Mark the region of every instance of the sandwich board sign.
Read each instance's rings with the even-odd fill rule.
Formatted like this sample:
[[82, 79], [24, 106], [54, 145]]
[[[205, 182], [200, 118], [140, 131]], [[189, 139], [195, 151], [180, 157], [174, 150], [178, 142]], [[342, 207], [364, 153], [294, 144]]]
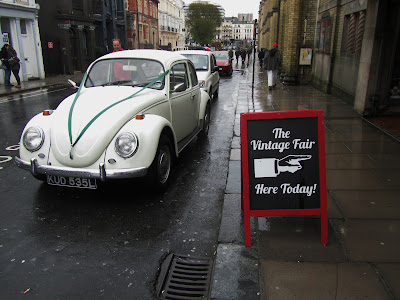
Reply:
[[328, 229], [325, 154], [324, 123], [322, 110], [300, 110], [298, 111], [285, 111], [242, 113], [240, 117], [241, 137], [241, 197], [244, 214], [245, 246], [251, 246], [251, 240], [250, 217], [273, 216], [290, 216], [321, 215], [321, 244], [326, 245], [328, 241]]

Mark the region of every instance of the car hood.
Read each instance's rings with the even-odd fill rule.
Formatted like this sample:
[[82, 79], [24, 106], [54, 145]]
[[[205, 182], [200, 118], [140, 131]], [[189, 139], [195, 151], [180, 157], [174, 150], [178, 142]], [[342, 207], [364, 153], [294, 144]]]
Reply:
[[199, 81], [204, 80], [206, 80], [209, 75], [209, 72], [207, 71], [197, 71], [196, 73]]
[[[166, 96], [161, 91], [150, 89], [145, 89], [135, 96], [114, 106], [109, 109], [106, 108], [117, 102], [130, 96], [141, 89], [137, 87], [94, 87], [82, 90], [74, 106], [71, 116], [71, 129], [72, 143], [74, 143], [86, 125], [93, 121], [77, 143], [72, 148], [69, 133], [69, 117], [72, 105], [75, 98], [76, 94], [71, 95], [63, 101], [52, 115], [51, 134], [51, 142], [52, 152], [55, 158], [61, 163], [66, 166], [77, 167], [83, 167], [91, 165], [97, 161], [121, 127], [135, 115]], [[97, 119], [93, 120], [99, 113], [100, 115]]]

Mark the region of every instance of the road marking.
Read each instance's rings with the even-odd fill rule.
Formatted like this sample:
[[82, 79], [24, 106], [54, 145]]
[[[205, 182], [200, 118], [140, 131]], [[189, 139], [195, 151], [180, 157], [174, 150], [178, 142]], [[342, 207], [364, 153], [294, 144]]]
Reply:
[[6, 148], [7, 151], [16, 151], [20, 149], [20, 145], [18, 143], [17, 145], [13, 145]]
[[[13, 157], [7, 156], [0, 156], [0, 164], [3, 163], [7, 162], [13, 159], [11, 158]], [[4, 168], [2, 167], [0, 167], [0, 170]]]
[[[60, 89], [55, 90], [51, 91], [48, 91], [48, 89], [38, 90], [40, 91], [29, 92], [22, 94], [24, 99], [24, 100], [29, 98], [36, 97], [37, 97], [44, 94], [48, 94], [65, 90], [68, 88], [62, 88]], [[2, 98], [0, 98], [0, 104], [18, 100], [21, 100], [18, 98], [13, 96], [16, 96], [14, 95], [9, 95]]]

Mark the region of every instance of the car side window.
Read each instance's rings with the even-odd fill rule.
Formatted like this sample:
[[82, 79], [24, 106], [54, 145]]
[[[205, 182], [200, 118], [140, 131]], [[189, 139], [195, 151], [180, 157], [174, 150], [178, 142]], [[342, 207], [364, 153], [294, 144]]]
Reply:
[[192, 87], [197, 86], [198, 84], [198, 80], [196, 72], [194, 67], [193, 64], [189, 63], [188, 62], [189, 69], [189, 73], [192, 85]]
[[171, 68], [170, 75], [170, 91], [173, 91], [178, 85], [183, 84], [183, 87], [179, 90], [183, 91], [188, 89], [189, 87], [188, 77], [187, 74], [188, 74], [185, 63], [178, 63]]
[[215, 58], [214, 55], [210, 55], [210, 70], [213, 71], [214, 70], [215, 62], [214, 63]]

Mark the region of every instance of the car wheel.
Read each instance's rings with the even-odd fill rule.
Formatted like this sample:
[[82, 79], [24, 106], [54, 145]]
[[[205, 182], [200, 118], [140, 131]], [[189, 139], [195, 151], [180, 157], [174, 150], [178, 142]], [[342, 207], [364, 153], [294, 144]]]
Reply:
[[216, 91], [214, 92], [213, 97], [214, 99], [218, 99], [219, 88], [219, 84], [218, 83]]
[[150, 168], [150, 178], [152, 182], [158, 190], [163, 189], [167, 187], [170, 175], [172, 163], [171, 144], [169, 139], [164, 135], [162, 135], [159, 142], [157, 149], [156, 155]]
[[202, 129], [199, 134], [199, 137], [202, 138], [202, 139], [207, 137], [208, 135], [210, 122], [211, 108], [210, 103], [208, 103], [206, 107], [206, 109], [204, 117], [203, 125]]

